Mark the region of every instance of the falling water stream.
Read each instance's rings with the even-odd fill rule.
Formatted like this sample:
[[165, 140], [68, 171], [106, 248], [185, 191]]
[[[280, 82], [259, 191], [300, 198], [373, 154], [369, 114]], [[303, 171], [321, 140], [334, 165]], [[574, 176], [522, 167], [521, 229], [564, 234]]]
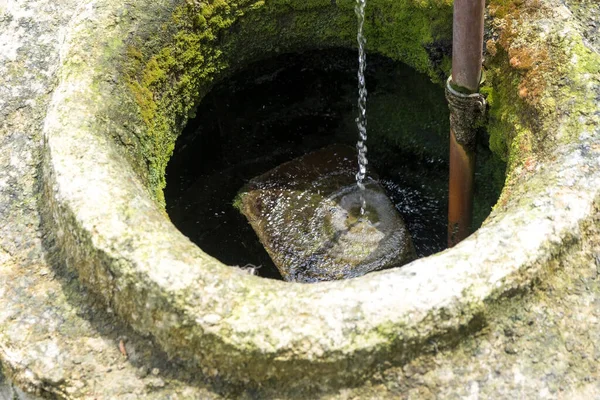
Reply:
[[366, 61], [366, 54], [365, 49], [366, 39], [363, 33], [363, 28], [365, 17], [366, 0], [357, 0], [355, 10], [358, 21], [358, 32], [357, 36], [359, 55], [358, 82], [358, 91], [359, 95], [358, 100], [359, 114], [356, 120], [359, 135], [359, 139], [357, 143], [358, 157], [358, 171], [356, 175], [356, 179], [357, 185], [361, 192], [361, 207], [360, 214], [363, 215], [366, 209], [366, 202], [364, 194], [365, 187], [363, 181], [366, 176], [367, 166], [368, 162], [367, 157], [367, 148], [366, 144], [367, 136], [367, 122], [366, 109], [367, 93], [365, 77]]

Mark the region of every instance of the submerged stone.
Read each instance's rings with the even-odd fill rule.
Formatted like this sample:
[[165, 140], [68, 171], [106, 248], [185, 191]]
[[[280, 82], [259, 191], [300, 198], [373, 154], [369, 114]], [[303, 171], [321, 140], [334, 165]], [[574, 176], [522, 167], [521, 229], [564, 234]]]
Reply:
[[350, 278], [360, 276], [372, 271], [403, 265], [415, 258], [414, 247], [403, 220], [379, 183], [373, 179], [365, 180], [365, 189], [363, 193], [367, 205], [364, 215], [361, 215], [361, 192], [355, 183], [356, 161], [356, 151], [348, 146], [334, 145], [288, 162], [250, 181], [240, 194], [236, 204], [248, 220], [283, 277], [287, 281], [310, 282]]

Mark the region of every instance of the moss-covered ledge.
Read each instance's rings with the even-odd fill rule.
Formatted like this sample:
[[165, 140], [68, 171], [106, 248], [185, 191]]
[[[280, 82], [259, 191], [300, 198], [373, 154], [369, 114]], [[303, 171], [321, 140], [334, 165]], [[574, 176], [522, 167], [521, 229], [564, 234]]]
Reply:
[[567, 7], [557, 2], [536, 0], [524, 2], [512, 0], [490, 0], [488, 8], [489, 39], [486, 44], [486, 66], [488, 80], [483, 89], [487, 96], [490, 107], [489, 133], [491, 150], [508, 163], [508, 172], [504, 190], [497, 207], [502, 207], [520, 186], [522, 182], [538, 171], [546, 160], [553, 158], [557, 147], [581, 140], [581, 135], [596, 134], [600, 120], [598, 110], [600, 63], [600, 56], [595, 50], [587, 45], [577, 21]]
[[[229, 31], [213, 43], [216, 69], [186, 86], [187, 67], [195, 65], [193, 56], [175, 81], [164, 81], [168, 75], [158, 74], [158, 81], [146, 74], [151, 63], [180, 31], [163, 24], [183, 9], [173, 8], [171, 2], [137, 1], [126, 4], [113, 0], [91, 3], [72, 24], [66, 37], [59, 80], [44, 126], [44, 221], [57, 240], [60, 258], [79, 273], [79, 278], [135, 329], [154, 338], [172, 356], [200, 366], [208, 376], [258, 384], [325, 386], [355, 383], [381, 365], [402, 363], [417, 354], [434, 337], [442, 344], [455, 342], [469, 328], [476, 329], [486, 317], [486, 304], [529, 285], [551, 271], [560, 255], [583, 239], [580, 227], [589, 219], [600, 194], [600, 132], [597, 123], [581, 123], [581, 115], [541, 114], [537, 137], [542, 143], [555, 129], [568, 131], [570, 139], [561, 146], [551, 146], [528, 176], [519, 180], [519, 194], [505, 194], [503, 206], [495, 211], [483, 228], [452, 250], [414, 262], [401, 269], [375, 273], [353, 280], [305, 285], [264, 280], [227, 267], [199, 250], [169, 222], [155, 192], [160, 189], [160, 162], [151, 157], [168, 156], [174, 137], [162, 138], [157, 132], [175, 135], [195, 100], [226, 65], [219, 46], [236, 46], [234, 36], [250, 32], [242, 23], [223, 26]], [[581, 39], [567, 17], [543, 32], [547, 39], [563, 35], [563, 41], [573, 43]], [[567, 81], [559, 93], [579, 93], [581, 83], [597, 91], [598, 75], [592, 71], [575, 82]], [[284, 17], [280, 32], [270, 37], [285, 49], [299, 49], [295, 44], [285, 48], [286, 32], [297, 32]], [[518, 93], [518, 81], [492, 81], [492, 89], [500, 93]], [[311, 7], [312, 2], [271, 2], [275, 10]], [[493, 63], [498, 78], [512, 72], [499, 51], [499, 60]], [[598, 58], [571, 58], [573, 71]], [[501, 114], [498, 119], [512, 130], [521, 120], [512, 121], [510, 114]], [[434, 3], [393, 2], [417, 11]], [[144, 76], [156, 85], [157, 91], [144, 92]], [[140, 93], [156, 105], [138, 108]], [[313, 41], [303, 46], [323, 46], [325, 42]], [[509, 174], [517, 173], [517, 164], [511, 163]], [[128, 67], [137, 56], [139, 69]], [[212, 2], [226, 10], [229, 2]], [[265, 7], [260, 1], [247, 7]], [[561, 8], [548, 0], [550, 9]], [[147, 30], [158, 25], [155, 35]], [[145, 51], [155, 51], [154, 55], [143, 56]]]

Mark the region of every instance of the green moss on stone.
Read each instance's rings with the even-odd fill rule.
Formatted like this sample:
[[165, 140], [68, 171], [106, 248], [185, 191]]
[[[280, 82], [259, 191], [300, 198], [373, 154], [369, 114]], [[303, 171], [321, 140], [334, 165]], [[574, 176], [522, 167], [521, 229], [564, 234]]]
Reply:
[[[175, 141], [187, 118], [203, 95], [209, 90], [214, 79], [249, 62], [282, 52], [339, 46], [355, 48], [356, 22], [353, 0], [341, 0], [334, 4], [329, 0], [309, 0], [236, 1], [216, 0], [209, 2], [197, 2], [190, 0], [176, 8], [170, 25], [163, 28], [164, 37], [158, 49], [145, 55], [141, 45], [131, 45], [129, 50], [128, 85], [139, 107], [147, 132], [142, 139], [142, 156], [148, 167], [149, 185], [157, 200], [164, 205], [165, 169], [174, 147]], [[451, 38], [451, 2], [447, 0], [427, 0], [400, 2], [389, 0], [373, 0], [369, 5], [366, 26], [369, 51], [378, 52], [393, 59], [402, 61], [438, 80], [441, 68], [447, 69], [447, 65], [434, 65], [428, 55], [427, 46], [437, 40]]]
[[511, 188], [522, 176], [533, 172], [538, 164], [551, 154], [555, 146], [572, 142], [582, 131], [578, 118], [568, 118], [565, 125], [563, 116], [579, 114], [586, 123], [594, 123], [594, 118], [589, 118], [596, 106], [594, 96], [586, 86], [590, 82], [588, 76], [600, 74], [600, 56], [586, 48], [580, 36], [563, 34], [555, 30], [544, 36], [537, 35], [537, 25], [553, 11], [542, 6], [536, 1], [524, 5], [512, 0], [490, 0], [490, 12], [496, 19], [491, 21], [496, 28], [497, 40], [490, 40], [487, 44], [489, 55], [486, 61], [488, 76], [488, 86], [484, 88], [489, 104], [489, 117], [490, 149], [502, 159], [508, 162], [508, 174], [503, 195], [499, 202], [500, 207], [510, 196]]

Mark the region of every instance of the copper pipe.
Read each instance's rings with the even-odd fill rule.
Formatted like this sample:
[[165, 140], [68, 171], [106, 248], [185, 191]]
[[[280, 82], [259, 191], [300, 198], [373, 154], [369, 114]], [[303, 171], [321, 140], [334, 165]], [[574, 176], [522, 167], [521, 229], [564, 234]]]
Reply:
[[472, 93], [478, 92], [479, 88], [481, 73], [483, 41], [485, 0], [454, 0], [453, 28], [452, 69], [452, 82], [454, 86], [466, 89]]
[[[452, 247], [467, 237], [471, 232], [473, 200], [475, 157], [475, 134], [464, 134], [464, 122], [457, 121], [457, 112], [451, 120], [450, 145], [450, 166], [448, 220], [448, 246]], [[478, 92], [481, 76], [485, 0], [454, 0], [452, 75], [449, 85], [457, 91], [469, 94]], [[460, 140], [457, 140], [457, 131], [459, 122], [463, 131], [460, 136]], [[469, 129], [476, 129], [471, 121], [465, 125], [471, 125]], [[451, 103], [451, 113], [455, 112]]]
[[469, 150], [457, 143], [454, 131], [451, 128], [450, 137], [450, 156], [448, 220], [448, 247], [452, 247], [468, 236], [471, 232], [474, 179], [475, 157], [475, 152]]

